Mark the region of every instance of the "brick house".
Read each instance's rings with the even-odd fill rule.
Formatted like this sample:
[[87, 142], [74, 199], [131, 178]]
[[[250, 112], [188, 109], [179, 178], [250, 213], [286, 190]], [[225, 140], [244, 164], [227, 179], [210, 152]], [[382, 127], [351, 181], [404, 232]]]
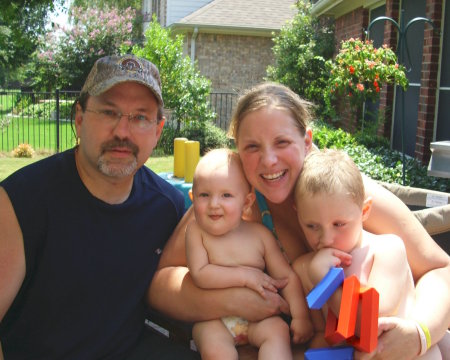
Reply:
[[275, 63], [271, 49], [273, 45], [272, 38], [274, 32], [278, 32], [285, 23], [296, 15], [295, 0], [280, 0], [276, 1], [266, 0], [189, 0], [153, 0], [151, 11], [157, 13], [161, 25], [170, 27], [175, 34], [183, 34], [185, 41], [185, 51], [193, 60], [197, 61], [200, 72], [211, 80], [213, 89], [224, 91], [239, 91], [261, 82], [265, 76], [267, 65]]
[[[369, 0], [319, 0], [314, 2], [312, 9], [313, 14], [317, 16], [332, 16], [335, 20], [335, 34], [337, 46], [343, 40], [351, 38], [363, 38], [371, 22], [370, 37], [378, 47], [385, 43], [396, 50], [398, 38], [398, 30], [390, 21], [378, 20], [372, 23], [373, 19], [384, 16], [394, 19], [400, 26], [402, 20], [404, 25], [400, 27], [406, 36], [406, 42], [410, 55], [409, 59], [403, 52], [404, 65], [410, 70], [407, 75], [410, 83], [409, 89], [404, 94], [404, 117], [402, 117], [401, 95], [392, 86], [383, 89], [377, 111], [384, 114], [384, 122], [379, 129], [379, 133], [391, 139], [393, 148], [401, 151], [403, 136], [405, 153], [418, 159], [425, 164], [430, 160], [430, 142], [450, 140], [450, 0], [387, 0], [383, 1]], [[356, 119], [347, 116], [343, 126], [350, 130], [354, 128]], [[410, 21], [419, 17], [430, 19], [439, 31], [433, 31], [433, 27], [423, 20]]]

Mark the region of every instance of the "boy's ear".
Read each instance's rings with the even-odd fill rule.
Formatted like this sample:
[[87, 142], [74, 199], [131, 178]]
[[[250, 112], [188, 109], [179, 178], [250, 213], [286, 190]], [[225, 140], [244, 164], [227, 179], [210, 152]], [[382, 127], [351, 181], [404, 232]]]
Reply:
[[371, 210], [373, 201], [371, 197], [367, 197], [364, 201], [363, 203], [362, 212], [362, 221], [364, 222], [369, 217]]

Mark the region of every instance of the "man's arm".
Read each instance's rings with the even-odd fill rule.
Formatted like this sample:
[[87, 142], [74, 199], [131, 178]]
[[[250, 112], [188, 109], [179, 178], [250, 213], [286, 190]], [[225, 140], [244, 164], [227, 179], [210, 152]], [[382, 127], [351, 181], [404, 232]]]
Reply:
[[1, 321], [11, 305], [21, 286], [25, 276], [26, 267], [25, 266], [25, 257], [22, 233], [12, 205], [8, 196], [4, 189], [0, 186], [0, 321]]
[[[8, 196], [4, 189], [0, 186], [0, 322], [1, 322], [17, 294], [24, 279], [26, 270], [24, 249], [22, 233], [12, 205]], [[0, 360], [3, 360], [3, 353], [0, 341]]]

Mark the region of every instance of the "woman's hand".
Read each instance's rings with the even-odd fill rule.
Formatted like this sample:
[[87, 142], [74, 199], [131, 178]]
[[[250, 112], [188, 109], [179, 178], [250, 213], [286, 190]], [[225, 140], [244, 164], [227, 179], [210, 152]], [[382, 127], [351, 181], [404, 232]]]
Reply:
[[415, 322], [411, 320], [394, 317], [380, 317], [378, 320], [378, 331], [379, 333], [377, 349], [370, 354], [357, 351], [355, 351], [355, 360], [381, 359], [386, 360], [392, 360], [401, 359], [408, 360], [417, 357], [420, 351], [420, 340]]

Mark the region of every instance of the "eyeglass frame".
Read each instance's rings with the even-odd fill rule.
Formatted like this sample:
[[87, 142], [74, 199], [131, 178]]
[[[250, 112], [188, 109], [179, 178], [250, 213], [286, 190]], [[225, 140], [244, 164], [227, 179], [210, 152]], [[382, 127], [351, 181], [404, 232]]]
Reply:
[[[113, 110], [107, 109], [103, 109], [99, 110], [87, 108], [83, 111], [93, 113], [94, 113], [107, 120], [111, 120], [111, 124], [115, 127], [120, 121], [123, 116], [126, 116], [131, 129], [141, 131], [147, 131], [154, 127], [158, 122], [158, 120], [147, 120], [147, 119], [146, 115], [129, 113], [128, 114]], [[148, 121], [148, 126], [142, 127], [135, 124], [146, 124], [142, 121]], [[139, 119], [140, 116], [144, 116], [146, 119]], [[116, 118], [112, 124], [112, 117]]]

